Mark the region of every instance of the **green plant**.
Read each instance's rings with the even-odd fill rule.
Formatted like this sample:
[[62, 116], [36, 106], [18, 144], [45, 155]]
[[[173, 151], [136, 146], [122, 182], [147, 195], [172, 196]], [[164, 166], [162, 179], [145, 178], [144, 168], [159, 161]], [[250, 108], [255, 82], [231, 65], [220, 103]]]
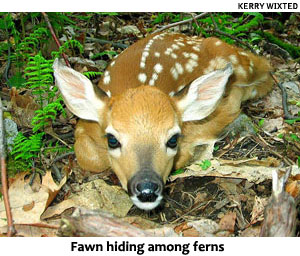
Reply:
[[[13, 44], [18, 44], [21, 38], [20, 39], [20, 34], [18, 30], [16, 29], [15, 24], [12, 17], [11, 13], [0, 13], [0, 30], [5, 31], [6, 36], [7, 40], [11, 35], [14, 41]], [[1, 41], [0, 46], [0, 52], [1, 56], [5, 54], [10, 46], [11, 42], [9, 40], [5, 41]]]
[[39, 96], [39, 103], [42, 109], [44, 105], [44, 100], [47, 104], [51, 103], [57, 92], [57, 88], [53, 86], [53, 78], [52, 74], [53, 70], [52, 68], [53, 60], [46, 60], [40, 53], [30, 58], [25, 69], [25, 75], [28, 79], [27, 85], [32, 89], [32, 93]]
[[109, 58], [110, 59], [118, 54], [116, 51], [105, 51], [98, 53], [95, 54], [90, 58], [94, 60], [94, 59], [98, 59], [100, 57], [107, 55]]
[[61, 145], [60, 142], [56, 141], [54, 145], [53, 146], [53, 142], [48, 143], [47, 147], [45, 147], [43, 153], [45, 154], [53, 152], [56, 153], [60, 154], [70, 152], [74, 152], [74, 148], [72, 147], [70, 148], [64, 145]]
[[32, 120], [31, 125], [32, 123], [33, 127], [32, 132], [36, 132], [40, 130], [44, 130], [44, 128], [50, 124], [49, 121], [55, 121], [56, 118], [58, 114], [58, 112], [61, 112], [66, 117], [66, 113], [62, 105], [63, 100], [60, 96], [56, 101], [50, 103], [41, 109], [35, 111], [35, 115]]
[[83, 74], [90, 79], [92, 79], [98, 76], [103, 74], [103, 72], [89, 71], [85, 72]]
[[77, 49], [78, 49], [80, 54], [82, 54], [84, 50], [83, 46], [79, 41], [74, 39], [69, 39], [71, 40], [67, 40], [59, 49], [59, 53], [60, 55], [70, 49], [74, 51]]
[[184, 173], [184, 169], [180, 168], [181, 169], [178, 169], [172, 172], [171, 175], [177, 175], [183, 173]]
[[217, 151], [221, 148], [220, 147], [219, 145], [215, 145], [213, 151]]
[[293, 58], [299, 58], [300, 56], [300, 47], [292, 45], [281, 40], [275, 36], [270, 33], [262, 31], [257, 31], [257, 33], [264, 37], [270, 42], [277, 45], [282, 48], [286, 50]]
[[16, 161], [21, 159], [24, 165], [27, 169], [28, 169], [32, 167], [34, 159], [39, 157], [42, 145], [43, 144], [42, 139], [44, 135], [44, 132], [39, 133], [31, 135], [30, 137], [26, 137], [23, 133], [19, 132], [17, 136], [14, 141], [14, 145], [11, 154], [12, 155], [14, 160]]
[[211, 165], [211, 161], [207, 160], [203, 160], [202, 162], [198, 164], [201, 168], [203, 170], [207, 170]]
[[19, 64], [24, 62], [26, 63], [29, 59], [31, 57], [37, 54], [41, 48], [41, 44], [46, 43], [49, 37], [49, 33], [47, 29], [40, 27], [42, 28], [38, 28], [35, 30], [28, 36], [23, 39], [20, 43], [16, 45], [15, 53], [13, 57], [13, 60]]
[[[58, 89], [54, 86], [53, 71], [52, 66], [53, 60], [49, 60], [42, 56], [41, 50], [49, 40], [50, 33], [45, 22], [39, 22], [44, 19], [41, 13], [37, 13], [21, 14], [13, 19], [11, 14], [0, 14], [0, 27], [7, 31], [7, 38], [12, 40], [7, 40], [6, 44], [0, 43], [0, 53], [5, 53], [11, 50], [11, 56], [7, 59], [11, 59], [13, 64], [19, 69], [11, 76], [10, 81], [15, 85], [27, 87], [31, 90], [32, 94], [37, 96], [36, 99], [39, 104], [40, 108], [36, 111], [31, 123], [33, 127], [31, 135], [27, 136], [20, 132], [14, 142], [13, 150], [8, 154], [8, 167], [10, 174], [14, 174], [19, 170], [27, 170], [31, 168], [37, 158], [42, 159], [41, 155], [51, 151], [62, 152], [73, 150], [58, 142], [53, 146], [46, 142], [46, 137], [44, 131], [47, 126], [56, 119], [58, 114], [66, 114], [63, 106], [63, 102], [62, 98], [57, 96]], [[52, 24], [56, 31], [60, 31], [63, 26], [70, 24], [74, 27], [76, 23], [63, 14], [59, 13], [49, 13], [48, 16]], [[83, 53], [83, 47], [78, 40], [71, 39], [64, 43], [56, 53], [55, 57], [64, 52], [70, 50], [77, 54], [77, 52]], [[24, 24], [27, 22], [32, 23], [32, 31], [29, 35], [24, 33], [26, 33]], [[22, 31], [22, 38], [15, 25], [14, 20], [20, 20]], [[91, 77], [97, 75], [96, 72], [86, 74]], [[48, 151], [43, 152], [42, 147], [47, 147]]]
[[[261, 40], [261, 37], [257, 35], [249, 39], [246, 32], [248, 32], [258, 27], [264, 20], [264, 16], [260, 13], [250, 13], [246, 12], [236, 20], [232, 15], [221, 13], [213, 14], [213, 18], [218, 27], [219, 30], [224, 32], [230, 35], [234, 35], [235, 37], [240, 38], [245, 41], [252, 42], [259, 40]], [[197, 33], [200, 33], [206, 37], [212, 36], [207, 32], [206, 28], [202, 26], [198, 26], [193, 22], [193, 27], [195, 28]], [[206, 16], [205, 18], [199, 19], [200, 23], [208, 25], [211, 27], [213, 26], [213, 22], [210, 16]], [[234, 40], [230, 38], [223, 35], [217, 35], [222, 39], [227, 42], [233, 44]]]
[[261, 128], [263, 125], [265, 121], [265, 119], [261, 119], [260, 121], [259, 119], [258, 126], [259, 127]]

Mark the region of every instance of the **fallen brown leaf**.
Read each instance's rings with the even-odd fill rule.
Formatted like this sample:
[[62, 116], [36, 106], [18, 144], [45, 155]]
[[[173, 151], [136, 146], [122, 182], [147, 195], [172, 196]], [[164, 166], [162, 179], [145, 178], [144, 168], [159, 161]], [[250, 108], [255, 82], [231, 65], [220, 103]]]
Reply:
[[300, 184], [298, 184], [298, 181], [294, 180], [296, 181], [293, 181], [287, 184], [286, 187], [286, 192], [290, 194], [292, 197], [296, 198], [299, 194], [299, 190]]
[[[52, 201], [58, 192], [66, 181], [67, 178], [66, 175], [59, 185], [56, 185], [51, 175], [51, 171], [48, 171], [42, 180], [42, 184], [37, 189], [37, 185], [35, 182], [34, 190], [29, 184], [29, 180], [26, 180], [25, 177], [28, 173], [21, 173], [17, 175], [11, 184], [9, 188], [9, 196], [10, 204], [12, 209], [12, 213], [13, 219], [15, 224], [21, 224], [40, 223], [41, 221], [40, 217], [47, 207]], [[3, 199], [0, 203], [0, 227], [6, 226], [6, 214], [4, 206]]]
[[234, 228], [236, 220], [236, 216], [237, 217], [235, 212], [228, 212], [228, 213], [224, 215], [221, 219], [219, 223], [219, 226], [221, 230], [227, 230], [231, 232], [234, 232]]

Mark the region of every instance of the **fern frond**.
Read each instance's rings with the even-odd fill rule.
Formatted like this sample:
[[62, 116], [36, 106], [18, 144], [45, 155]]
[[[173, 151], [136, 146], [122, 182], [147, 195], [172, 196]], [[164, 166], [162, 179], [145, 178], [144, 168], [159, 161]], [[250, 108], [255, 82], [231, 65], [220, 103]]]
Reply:
[[90, 79], [93, 79], [98, 76], [103, 74], [103, 72], [89, 71], [85, 72], [83, 74]]

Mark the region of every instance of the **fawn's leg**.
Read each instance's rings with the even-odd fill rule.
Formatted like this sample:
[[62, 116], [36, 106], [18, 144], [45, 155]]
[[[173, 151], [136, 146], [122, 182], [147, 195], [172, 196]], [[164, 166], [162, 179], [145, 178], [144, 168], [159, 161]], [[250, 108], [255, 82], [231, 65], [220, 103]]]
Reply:
[[107, 144], [106, 139], [101, 131], [101, 127], [97, 123], [89, 121], [80, 120], [77, 125], [75, 133], [75, 153], [79, 164], [82, 169], [92, 172], [100, 172], [105, 170], [110, 167], [110, 163], [107, 154]]

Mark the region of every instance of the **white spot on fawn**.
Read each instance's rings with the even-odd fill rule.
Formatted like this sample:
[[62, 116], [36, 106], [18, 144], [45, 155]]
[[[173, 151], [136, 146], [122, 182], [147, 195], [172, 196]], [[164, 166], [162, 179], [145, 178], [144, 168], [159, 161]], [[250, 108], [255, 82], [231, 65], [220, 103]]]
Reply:
[[154, 86], [155, 82], [158, 78], [158, 74], [154, 72], [152, 75], [152, 78], [150, 79], [149, 84], [150, 86]]
[[229, 62], [225, 60], [225, 59], [221, 57], [217, 57], [217, 58], [213, 59], [209, 62], [209, 66], [206, 69], [205, 68], [203, 73], [206, 74], [207, 74], [215, 70], [224, 68], [228, 63]]
[[195, 60], [191, 59], [190, 58], [186, 64], [185, 63], [185, 68], [189, 73], [193, 72], [195, 66], [196, 67], [198, 66], [198, 64]]
[[149, 52], [148, 51], [144, 51], [142, 54], [142, 58], [143, 57], [147, 58], [149, 56]]
[[145, 67], [145, 62], [143, 61], [141, 61], [140, 66], [140, 68], [144, 69]]
[[157, 81], [158, 75], [157, 73], [153, 73], [152, 75], [152, 79], [155, 81], [156, 79]]
[[229, 58], [232, 64], [237, 64], [238, 62], [237, 56], [235, 55], [230, 55]]
[[247, 56], [249, 55], [245, 52], [241, 51], [240, 53], [239, 51], [240, 55]]
[[221, 45], [223, 43], [220, 41], [218, 41], [214, 44], [217, 46]]
[[169, 94], [169, 96], [173, 97], [175, 94], [174, 90], [173, 92], [172, 90]]
[[147, 75], [145, 73], [141, 73], [138, 75], [138, 79], [141, 83], [145, 83], [147, 79]]
[[151, 79], [150, 78], [149, 84], [150, 86], [154, 86], [155, 82], [155, 80]]
[[178, 74], [183, 74], [184, 70], [181, 64], [177, 62], [175, 64], [176, 71], [177, 69]]
[[170, 70], [172, 77], [173, 75], [174, 80], [177, 80], [178, 78], [178, 73], [175, 67], [172, 67]]
[[196, 46], [191, 47], [194, 48], [192, 49], [198, 52], [200, 52], [200, 48]]
[[173, 59], [177, 59], [177, 55], [175, 53], [171, 53], [171, 56]]
[[245, 70], [242, 66], [238, 66], [236, 69], [236, 73], [242, 76], [246, 77], [247, 74]]
[[110, 75], [109, 71], [105, 71], [104, 74], [104, 79], [103, 80], [104, 84], [109, 84], [111, 79], [110, 76]]
[[177, 88], [177, 92], [181, 91], [185, 86], [186, 85], [182, 85]]
[[190, 57], [190, 53], [184, 52], [183, 53], [183, 54], [185, 58], [189, 58]]
[[170, 55], [172, 53], [173, 49], [171, 48], [167, 48], [165, 52], [164, 51], [165, 55]]
[[194, 53], [191, 53], [190, 56], [193, 60], [197, 61], [198, 59], [198, 55]]
[[172, 44], [171, 47], [175, 50], [179, 49], [179, 46], [176, 44]]
[[106, 93], [108, 97], [111, 97], [111, 92], [108, 90]]
[[252, 60], [250, 60], [249, 67], [249, 72], [252, 73], [253, 73], [254, 64]]
[[177, 42], [177, 45], [180, 46], [185, 46], [185, 44], [181, 42]]
[[163, 71], [163, 66], [159, 63], [157, 63], [154, 67], [155, 72], [157, 73], [161, 73], [162, 69]]
[[154, 53], [155, 57], [160, 57], [160, 53], [158, 52], [156, 52]]
[[113, 66], [115, 65], [115, 61], [113, 61], [113, 63], [112, 61], [110, 65]]

